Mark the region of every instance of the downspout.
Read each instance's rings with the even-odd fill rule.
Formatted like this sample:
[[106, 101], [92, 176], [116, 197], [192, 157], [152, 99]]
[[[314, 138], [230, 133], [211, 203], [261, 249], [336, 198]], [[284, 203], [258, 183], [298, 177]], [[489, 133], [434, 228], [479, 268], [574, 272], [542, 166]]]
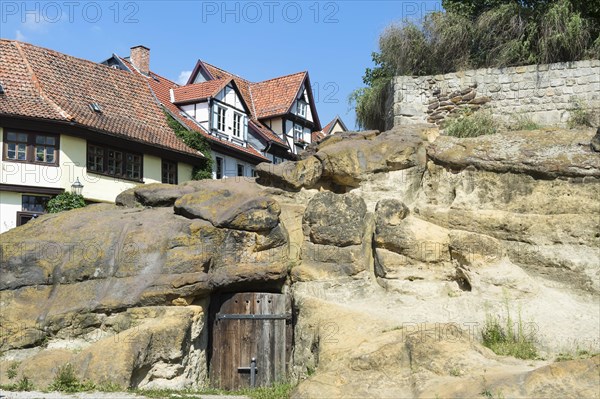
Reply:
[[272, 141], [268, 141], [268, 144], [265, 150], [264, 151], [265, 157], [266, 155], [270, 149], [272, 145]]

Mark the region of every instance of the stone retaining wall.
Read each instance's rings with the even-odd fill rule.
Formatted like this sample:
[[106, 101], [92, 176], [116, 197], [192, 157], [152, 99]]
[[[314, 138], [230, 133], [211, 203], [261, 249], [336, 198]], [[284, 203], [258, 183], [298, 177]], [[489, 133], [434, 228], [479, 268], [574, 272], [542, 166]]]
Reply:
[[524, 114], [541, 125], [564, 125], [569, 119], [572, 111], [579, 104], [592, 112], [592, 123], [600, 124], [600, 60], [587, 60], [578, 62], [469, 70], [441, 75], [415, 77], [411, 76], [396, 76], [393, 82], [393, 118], [387, 118], [388, 125], [401, 125], [428, 122], [440, 124], [450, 115], [465, 109], [475, 110], [485, 108], [490, 110], [494, 116], [507, 123], [515, 120], [515, 114]]

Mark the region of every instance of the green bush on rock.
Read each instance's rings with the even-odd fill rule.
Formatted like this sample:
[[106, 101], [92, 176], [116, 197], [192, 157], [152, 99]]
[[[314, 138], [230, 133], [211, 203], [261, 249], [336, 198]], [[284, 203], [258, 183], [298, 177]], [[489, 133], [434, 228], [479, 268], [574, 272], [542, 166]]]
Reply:
[[49, 200], [47, 204], [47, 211], [50, 213], [56, 213], [68, 210], [80, 208], [87, 206], [84, 199], [85, 198], [81, 195], [68, 192], [64, 192]]

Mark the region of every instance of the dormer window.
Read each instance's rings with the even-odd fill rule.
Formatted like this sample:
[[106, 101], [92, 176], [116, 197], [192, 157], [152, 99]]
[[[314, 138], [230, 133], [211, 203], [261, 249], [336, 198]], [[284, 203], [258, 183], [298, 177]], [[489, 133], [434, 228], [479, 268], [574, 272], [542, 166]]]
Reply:
[[297, 115], [298, 115], [305, 118], [306, 117], [307, 105], [307, 104], [303, 99], [299, 99], [297, 102]]

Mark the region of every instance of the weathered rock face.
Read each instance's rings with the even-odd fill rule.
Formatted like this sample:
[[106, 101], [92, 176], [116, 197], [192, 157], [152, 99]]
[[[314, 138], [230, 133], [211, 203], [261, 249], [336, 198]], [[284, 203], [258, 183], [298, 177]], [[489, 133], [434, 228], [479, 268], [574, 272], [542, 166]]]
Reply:
[[297, 280], [325, 278], [327, 276], [344, 276], [355, 275], [365, 270], [366, 266], [364, 253], [366, 244], [371, 240], [365, 240], [365, 234], [369, 221], [366, 216], [366, 206], [361, 197], [351, 194], [335, 194], [331, 192], [318, 192], [308, 203], [302, 221], [303, 239], [301, 243], [301, 252], [299, 257], [302, 261], [300, 266], [293, 269], [292, 277]]
[[[201, 342], [208, 296], [213, 291], [227, 289], [279, 289], [287, 277], [287, 232], [279, 221], [280, 208], [276, 201], [261, 194], [256, 185], [242, 182], [213, 182], [207, 181], [180, 186], [156, 185], [135, 189], [130, 206], [141, 204], [155, 208], [130, 208], [104, 204], [59, 214], [47, 215], [2, 235], [2, 271], [0, 278], [3, 335], [0, 350], [14, 352], [49, 342], [49, 347], [21, 364], [25, 371], [40, 358], [57, 360], [53, 370], [68, 361], [77, 366], [83, 376], [99, 383], [113, 375], [114, 381], [125, 386], [192, 386], [202, 382], [201, 371], [206, 369], [204, 354], [206, 343]], [[114, 328], [115, 318], [125, 319], [146, 309], [148, 321], [125, 322], [125, 328]], [[135, 334], [135, 339], [114, 343], [111, 338], [91, 340], [89, 335], [100, 337], [118, 334], [120, 338]], [[47, 371], [36, 376], [36, 381], [43, 386], [51, 381], [55, 374]], [[82, 341], [79, 354], [67, 353], [73, 340]], [[59, 352], [51, 351], [53, 345]]]
[[423, 142], [432, 128], [428, 124], [404, 129], [399, 127], [392, 131], [381, 133], [377, 131], [359, 132], [348, 132], [327, 137], [309, 150], [304, 159], [298, 162], [287, 162], [274, 166], [266, 164], [259, 165], [257, 169], [259, 183], [293, 190], [316, 187], [319, 183], [335, 187], [356, 187], [363, 181], [373, 174], [406, 169], [419, 165], [424, 166], [425, 162], [425, 149]]
[[258, 177], [257, 183], [264, 185], [278, 187], [289, 190], [299, 190], [304, 187], [305, 188], [315, 187], [322, 175], [322, 165], [320, 160], [315, 157], [309, 157], [298, 162], [284, 162], [276, 165], [268, 163], [259, 164], [256, 169]]
[[[563, 395], [564, 391], [583, 398], [597, 393], [599, 357], [559, 364], [551, 362], [558, 352], [600, 352], [597, 339], [600, 322], [600, 223], [600, 156], [591, 149], [592, 130], [515, 132], [462, 140], [440, 136], [427, 125], [380, 132], [347, 133], [326, 138], [300, 160], [271, 167], [260, 166], [258, 183], [237, 180], [192, 182], [180, 185], [146, 185], [121, 194], [117, 202], [124, 206], [100, 205], [40, 218], [2, 235], [0, 291], [2, 333], [0, 371], [13, 361], [21, 361], [17, 371], [44, 387], [60, 365], [70, 361], [84, 378], [141, 387], [181, 387], [199, 385], [206, 375], [207, 307], [211, 293], [223, 291], [290, 290], [296, 307], [293, 376], [302, 378], [295, 397], [471, 397], [485, 391], [515, 397]], [[524, 361], [496, 356], [478, 343], [486, 317], [508, 317], [534, 330], [540, 355], [545, 359]]]
[[539, 179], [548, 179], [578, 177], [600, 177], [600, 159], [584, 143], [589, 134], [582, 131], [566, 131], [562, 130], [553, 132], [525, 131], [518, 134], [511, 132], [486, 136], [481, 136], [468, 140], [445, 136], [441, 137], [427, 149], [428, 156], [434, 163], [449, 169], [456, 169], [461, 170], [470, 166], [476, 169], [499, 173], [527, 174]]
[[596, 132], [595, 136], [592, 139], [590, 144], [593, 151], [600, 152], [600, 127], [599, 127]]

